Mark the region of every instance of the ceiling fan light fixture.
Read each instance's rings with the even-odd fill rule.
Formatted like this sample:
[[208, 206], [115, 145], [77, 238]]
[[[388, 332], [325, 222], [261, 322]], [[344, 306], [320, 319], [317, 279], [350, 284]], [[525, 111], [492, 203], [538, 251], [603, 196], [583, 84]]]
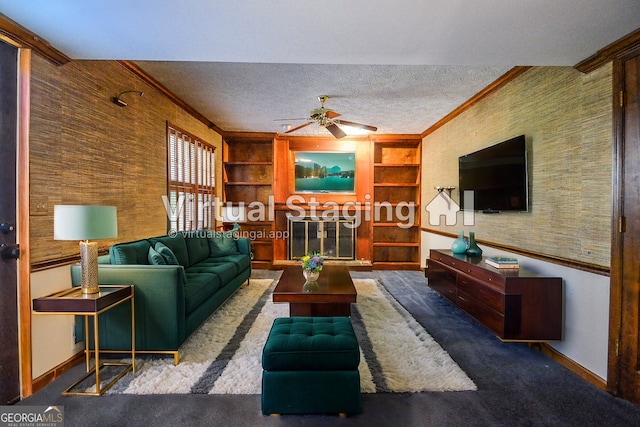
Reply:
[[[317, 108], [311, 110], [310, 115], [307, 119], [300, 120], [307, 120], [307, 122], [293, 128], [289, 125], [282, 125], [283, 133], [291, 133], [315, 123], [316, 124], [326, 129], [337, 139], [350, 135], [365, 135], [371, 132], [377, 131], [377, 127], [340, 119], [341, 115], [333, 110], [324, 107], [325, 102], [330, 98], [326, 95], [321, 95], [317, 97], [321, 103], [321, 107]], [[347, 130], [347, 132], [340, 128], [344, 126]], [[289, 120], [287, 119], [275, 119], [278, 120]]]
[[348, 135], [351, 136], [358, 136], [367, 135], [371, 133], [373, 131], [357, 127], [349, 126], [351, 125], [340, 124], [341, 129]]

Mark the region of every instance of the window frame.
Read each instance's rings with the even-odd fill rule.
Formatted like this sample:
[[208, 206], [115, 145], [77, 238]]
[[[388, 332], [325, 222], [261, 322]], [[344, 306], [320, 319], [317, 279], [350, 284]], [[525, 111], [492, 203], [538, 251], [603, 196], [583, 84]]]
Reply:
[[191, 231], [215, 228], [215, 218], [214, 211], [216, 192], [216, 147], [200, 138], [167, 122], [167, 195], [170, 207], [167, 207], [168, 221], [168, 228], [172, 231]]

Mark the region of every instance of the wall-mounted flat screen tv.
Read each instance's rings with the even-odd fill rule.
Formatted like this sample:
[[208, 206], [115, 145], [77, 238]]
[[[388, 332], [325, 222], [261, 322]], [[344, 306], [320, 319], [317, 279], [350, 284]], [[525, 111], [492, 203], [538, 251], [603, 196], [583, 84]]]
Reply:
[[[489, 213], [503, 211], [528, 211], [528, 178], [527, 155], [525, 136], [521, 135], [478, 151], [459, 157], [459, 186], [461, 207], [466, 210], [479, 210]], [[473, 191], [473, 198], [464, 196], [465, 191]], [[468, 205], [473, 201], [473, 206], [465, 206], [465, 202]]]
[[295, 193], [355, 193], [355, 152], [328, 152], [306, 151], [295, 151], [294, 156], [295, 180]]

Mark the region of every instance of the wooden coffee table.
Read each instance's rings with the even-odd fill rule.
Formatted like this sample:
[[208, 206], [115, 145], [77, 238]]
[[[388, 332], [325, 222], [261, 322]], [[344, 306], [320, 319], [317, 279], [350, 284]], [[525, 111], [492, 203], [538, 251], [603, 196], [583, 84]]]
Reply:
[[356, 302], [357, 293], [347, 267], [343, 266], [337, 266], [325, 265], [317, 282], [317, 286], [304, 286], [306, 282], [300, 267], [286, 267], [280, 279], [273, 292], [273, 302], [289, 302], [290, 317], [299, 316], [351, 316], [351, 304]]

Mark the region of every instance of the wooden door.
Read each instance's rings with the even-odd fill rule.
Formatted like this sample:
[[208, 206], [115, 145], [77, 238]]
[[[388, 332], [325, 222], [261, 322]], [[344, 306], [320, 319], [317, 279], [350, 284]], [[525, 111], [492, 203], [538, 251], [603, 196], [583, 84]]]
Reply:
[[16, 189], [17, 115], [17, 91], [18, 49], [0, 41], [0, 204], [0, 326], [0, 342], [2, 346], [0, 353], [0, 406], [18, 401], [20, 397], [20, 381], [18, 335], [17, 275], [16, 246]]
[[640, 332], [639, 328], [640, 316], [640, 47], [620, 59], [614, 62], [614, 108], [615, 141], [614, 148], [614, 223], [612, 241], [610, 335], [608, 381], [608, 389], [612, 393], [640, 405]]

